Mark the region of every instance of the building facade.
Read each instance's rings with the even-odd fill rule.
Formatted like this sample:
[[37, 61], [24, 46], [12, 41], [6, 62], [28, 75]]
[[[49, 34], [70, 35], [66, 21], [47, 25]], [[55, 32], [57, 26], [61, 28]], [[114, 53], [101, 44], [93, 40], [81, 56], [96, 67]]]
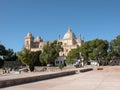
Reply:
[[75, 32], [71, 32], [73, 31], [69, 28], [68, 27], [68, 31], [67, 31], [62, 39], [60, 38], [59, 37], [58, 42], [62, 42], [62, 45], [63, 51], [60, 52], [60, 56], [68, 56], [66, 55], [70, 52], [68, 51], [72, 51], [70, 50], [73, 49], [77, 48], [77, 47], [82, 45], [84, 42], [81, 38], [81, 36], [77, 36], [79, 37], [77, 39], [74, 33]]
[[30, 51], [35, 51], [42, 50], [44, 46], [46, 43], [47, 42], [44, 42], [40, 36], [37, 36], [35, 39], [34, 36], [29, 32], [25, 37], [24, 43], [24, 47], [27, 49], [32, 50]]
[[[62, 43], [63, 52], [62, 50], [59, 54], [59, 56], [56, 60], [55, 63], [56, 65], [63, 64], [65, 59], [65, 58], [69, 52], [69, 50], [70, 52], [72, 48], [73, 49], [77, 48], [77, 47], [82, 45], [84, 42], [83, 38], [82, 40], [80, 35], [79, 34], [78, 39], [75, 35], [74, 32], [72, 32], [71, 28], [68, 28], [68, 31], [65, 33], [63, 38], [60, 37], [60, 34], [57, 41], [59, 42], [63, 42]], [[38, 35], [35, 39], [34, 36], [30, 33], [28, 33], [25, 37], [24, 44], [25, 48], [31, 50], [31, 51], [35, 51], [42, 50], [44, 46], [47, 42], [46, 41], [42, 41], [44, 40], [39, 36]], [[51, 42], [53, 41], [48, 41]]]

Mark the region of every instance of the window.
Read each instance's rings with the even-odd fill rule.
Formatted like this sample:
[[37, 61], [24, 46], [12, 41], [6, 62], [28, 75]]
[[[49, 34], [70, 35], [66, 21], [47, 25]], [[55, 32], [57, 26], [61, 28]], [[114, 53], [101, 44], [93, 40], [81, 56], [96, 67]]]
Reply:
[[56, 64], [59, 64], [59, 61], [56, 61]]

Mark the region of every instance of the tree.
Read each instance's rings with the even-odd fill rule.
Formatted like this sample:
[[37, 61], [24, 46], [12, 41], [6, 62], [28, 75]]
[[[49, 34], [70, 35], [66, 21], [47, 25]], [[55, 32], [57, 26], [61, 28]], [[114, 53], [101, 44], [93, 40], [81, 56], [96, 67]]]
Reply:
[[88, 59], [88, 61], [91, 60], [96, 60], [100, 65], [103, 64], [104, 61], [106, 56], [107, 56], [107, 52], [108, 50], [109, 44], [107, 40], [98, 39], [94, 39], [96, 40], [93, 40], [86, 42], [85, 43], [81, 48], [82, 49], [80, 49], [84, 58], [84, 59]]
[[110, 55], [112, 60], [120, 57], [120, 35], [118, 35], [115, 39], [110, 42]]
[[4, 45], [0, 44], [0, 68], [4, 65], [4, 61], [3, 58], [6, 54], [6, 49]]
[[97, 60], [97, 62], [101, 65], [102, 65], [104, 61], [102, 61], [106, 59], [105, 58], [107, 55], [108, 45], [109, 45], [107, 41], [105, 40], [97, 39], [93, 41], [94, 45], [93, 52], [92, 51], [92, 56], [89, 57], [92, 58], [95, 60]]
[[68, 54], [66, 58], [66, 63], [68, 64], [72, 64], [78, 59], [80, 59], [80, 55], [79, 48], [75, 49], [72, 49]]
[[47, 44], [44, 46], [42, 54], [40, 55], [40, 59], [42, 63], [42, 65], [47, 65], [49, 63], [50, 65], [51, 55], [52, 57], [51, 53], [52, 54], [50, 49], [51, 49], [50, 45], [47, 41]]
[[27, 66], [30, 64], [30, 61], [32, 57], [32, 55], [31, 51], [24, 48], [23, 50], [17, 53], [18, 57], [18, 58], [21, 62]]
[[47, 42], [48, 43], [44, 46], [42, 54], [41, 53], [40, 58], [42, 65], [53, 64], [54, 65], [55, 60], [59, 55], [59, 53], [62, 49], [61, 45], [63, 44], [60, 42], [54, 41], [53, 43]]
[[35, 67], [36, 66], [41, 66], [41, 62], [40, 58], [39, 58], [42, 52], [41, 51], [41, 50], [33, 52], [32, 53], [32, 60], [30, 61], [33, 61]]
[[32, 56], [31, 60], [30, 61], [29, 67], [30, 71], [34, 71], [34, 67], [36, 66], [40, 66], [41, 64], [39, 57], [41, 53], [41, 51], [37, 51], [35, 52], [31, 52]]
[[41, 51], [32, 52], [32, 51], [25, 49], [21, 50], [23, 51], [18, 52], [17, 56], [18, 54], [18, 59], [24, 64], [27, 66], [29, 66], [30, 71], [34, 71], [34, 66], [40, 66], [41, 65], [40, 58], [39, 59], [41, 52]]
[[14, 53], [13, 49], [8, 48], [10, 49], [6, 49], [4, 45], [0, 44], [0, 66], [1, 68], [4, 64], [4, 61], [13, 61], [17, 60], [17, 56], [15, 52]]
[[91, 54], [88, 54], [92, 52], [92, 47], [90, 47], [89, 43], [91, 42], [89, 41], [88, 41], [84, 43], [79, 49], [83, 58], [84, 58], [84, 62], [87, 63], [89, 62], [89, 55]]
[[6, 61], [13, 61], [17, 60], [16, 52], [15, 54], [13, 50], [13, 49], [8, 48], [10, 49], [6, 50], [6, 55], [4, 55], [3, 59]]
[[6, 49], [4, 45], [0, 44], [0, 60], [3, 60], [3, 56], [7, 55], [6, 54]]

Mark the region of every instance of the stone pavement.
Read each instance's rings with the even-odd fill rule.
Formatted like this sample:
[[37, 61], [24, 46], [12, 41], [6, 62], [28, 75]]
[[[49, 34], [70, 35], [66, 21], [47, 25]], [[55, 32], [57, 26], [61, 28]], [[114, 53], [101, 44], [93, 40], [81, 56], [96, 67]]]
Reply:
[[77, 74], [63, 77], [52, 79], [40, 81], [26, 84], [18, 85], [5, 88], [1, 88], [0, 90], [120, 90], [120, 70], [112, 70], [108, 71], [100, 70], [95, 70], [93, 71], [82, 73]]

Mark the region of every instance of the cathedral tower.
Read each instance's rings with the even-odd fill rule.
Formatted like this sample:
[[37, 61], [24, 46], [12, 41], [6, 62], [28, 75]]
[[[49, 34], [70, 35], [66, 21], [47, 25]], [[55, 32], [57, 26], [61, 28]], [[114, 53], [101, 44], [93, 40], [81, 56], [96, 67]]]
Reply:
[[24, 41], [25, 47], [25, 48], [30, 50], [32, 47], [32, 43], [34, 42], [34, 38], [30, 32], [25, 36], [25, 43]]

